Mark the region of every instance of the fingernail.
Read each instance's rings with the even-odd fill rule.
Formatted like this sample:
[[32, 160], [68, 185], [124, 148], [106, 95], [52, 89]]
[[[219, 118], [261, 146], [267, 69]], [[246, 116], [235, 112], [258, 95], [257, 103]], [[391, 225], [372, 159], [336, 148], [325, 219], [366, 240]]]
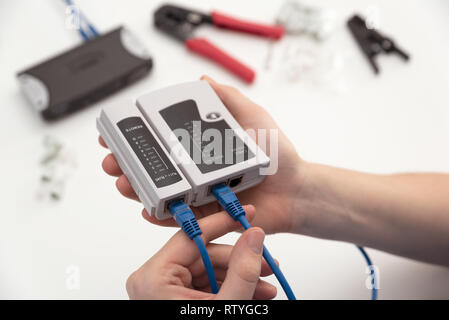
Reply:
[[199, 79], [204, 80], [205, 80], [209, 82], [215, 83], [215, 81], [210, 77], [206, 75], [204, 75]]
[[255, 229], [250, 231], [247, 241], [248, 241], [248, 246], [250, 250], [259, 255], [262, 251], [265, 234], [259, 229]]

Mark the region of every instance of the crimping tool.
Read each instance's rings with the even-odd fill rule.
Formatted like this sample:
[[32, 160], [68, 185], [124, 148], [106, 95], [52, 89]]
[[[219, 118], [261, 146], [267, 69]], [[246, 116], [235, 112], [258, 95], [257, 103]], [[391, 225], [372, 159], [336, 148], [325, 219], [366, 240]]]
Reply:
[[183, 42], [188, 49], [218, 63], [248, 83], [252, 83], [255, 77], [255, 73], [252, 69], [228, 54], [204, 38], [195, 37], [194, 32], [195, 28], [203, 24], [210, 24], [219, 27], [252, 34], [273, 39], [280, 39], [284, 33], [283, 27], [276, 25], [268, 25], [250, 22], [234, 18], [219, 12], [213, 11], [209, 14], [205, 14], [200, 12], [171, 5], [162, 5], [154, 14], [154, 23], [157, 28]]

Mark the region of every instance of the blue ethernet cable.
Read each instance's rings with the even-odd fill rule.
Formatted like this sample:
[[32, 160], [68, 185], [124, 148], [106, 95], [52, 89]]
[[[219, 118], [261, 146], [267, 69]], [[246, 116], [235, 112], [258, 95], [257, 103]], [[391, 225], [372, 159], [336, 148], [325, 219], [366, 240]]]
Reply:
[[[84, 41], [88, 41], [93, 37], [93, 38], [98, 36], [99, 34], [97, 30], [79, 10], [79, 12], [80, 22], [84, 22], [87, 26], [89, 31], [92, 36], [92, 37], [89, 37], [88, 33], [83, 29], [81, 25], [78, 31], [83, 39]], [[74, 6], [74, 4], [72, 0], [62, 0], [69, 6]]]
[[81, 27], [79, 30], [78, 28], [78, 31], [81, 36], [85, 42], [89, 41], [90, 39], [89, 37]]
[[357, 246], [357, 247], [364, 257], [368, 266], [370, 270], [372, 285], [372, 295], [371, 300], [377, 300], [377, 285], [376, 280], [374, 267], [371, 260], [369, 256], [363, 247]]
[[202, 232], [194, 215], [192, 211], [183, 201], [179, 200], [175, 200], [169, 204], [168, 208], [177, 223], [182, 229], [190, 239], [194, 241], [198, 248], [206, 270], [209, 280], [211, 290], [214, 294], [218, 293], [218, 286], [212, 264], [205, 245], [201, 237]]
[[[245, 230], [251, 228], [251, 226], [245, 216], [245, 211], [244, 211], [240, 202], [233, 191], [225, 184], [222, 183], [217, 185], [212, 188], [212, 192], [220, 204], [236, 222], [238, 220]], [[278, 280], [284, 291], [286, 295], [289, 300], [297, 300], [292, 290], [285, 277], [268, 250], [264, 245], [263, 247], [263, 256], [271, 269]]]
[[[220, 184], [211, 189], [214, 195], [222, 207], [231, 215], [234, 220], [239, 221], [245, 230], [251, 228], [251, 226], [245, 217], [245, 213], [238, 199], [233, 191], [229, 187], [224, 184]], [[285, 277], [277, 265], [265, 245], [263, 248], [263, 255], [285, 292], [287, 296], [290, 300], [294, 300], [295, 297]], [[375, 272], [371, 260], [363, 247], [357, 246], [357, 247], [365, 258], [367, 264], [370, 268], [371, 277], [373, 286], [372, 291], [372, 296], [371, 300], [377, 300], [377, 292]]]

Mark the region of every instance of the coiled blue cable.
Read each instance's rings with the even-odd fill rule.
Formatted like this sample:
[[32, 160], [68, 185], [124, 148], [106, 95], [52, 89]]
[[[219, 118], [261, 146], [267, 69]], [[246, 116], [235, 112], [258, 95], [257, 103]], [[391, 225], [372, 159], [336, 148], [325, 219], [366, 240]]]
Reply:
[[182, 201], [178, 200], [173, 202], [169, 204], [168, 208], [170, 212], [173, 216], [177, 223], [179, 225], [189, 238], [193, 240], [197, 246], [204, 264], [208, 277], [212, 293], [218, 293], [218, 286], [212, 264], [205, 245], [201, 237], [202, 232], [194, 215], [191, 209]]
[[[219, 184], [212, 188], [212, 192], [220, 204], [231, 216], [234, 220], [239, 221], [245, 230], [251, 228], [250, 224], [245, 217], [245, 212], [242, 207], [234, 192], [230, 188], [224, 184]], [[278, 280], [284, 291], [289, 300], [297, 300], [292, 290], [285, 277], [268, 250], [264, 245], [263, 247], [263, 256], [271, 269]]]
[[377, 300], [377, 285], [376, 281], [374, 265], [373, 265], [371, 260], [367, 253], [363, 247], [357, 246], [357, 247], [364, 257], [368, 266], [370, 270], [372, 285], [372, 295], [371, 300]]

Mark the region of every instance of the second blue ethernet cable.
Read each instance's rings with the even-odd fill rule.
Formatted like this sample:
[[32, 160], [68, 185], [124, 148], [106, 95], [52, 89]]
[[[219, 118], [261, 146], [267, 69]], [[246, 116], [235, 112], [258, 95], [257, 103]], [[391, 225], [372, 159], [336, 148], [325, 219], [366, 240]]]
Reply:
[[[228, 213], [234, 220], [239, 221], [245, 230], [251, 228], [251, 226], [245, 216], [245, 211], [244, 211], [240, 202], [233, 191], [225, 184], [219, 184], [212, 188], [212, 192], [220, 204]], [[263, 247], [263, 256], [271, 269], [278, 280], [284, 291], [289, 300], [297, 300], [292, 290], [285, 277], [268, 250], [264, 245]]]
[[[245, 212], [242, 207], [240, 202], [234, 192], [225, 184], [218, 184], [211, 190], [222, 207], [231, 215], [234, 220], [239, 221], [245, 230], [252, 227], [245, 217]], [[265, 259], [287, 295], [288, 299], [295, 300], [295, 296], [285, 277], [268, 250], [264, 245], [263, 250], [263, 255]], [[377, 290], [375, 272], [371, 261], [364, 248], [357, 246], [364, 257], [370, 269], [373, 287], [372, 290], [372, 300], [377, 300]]]

